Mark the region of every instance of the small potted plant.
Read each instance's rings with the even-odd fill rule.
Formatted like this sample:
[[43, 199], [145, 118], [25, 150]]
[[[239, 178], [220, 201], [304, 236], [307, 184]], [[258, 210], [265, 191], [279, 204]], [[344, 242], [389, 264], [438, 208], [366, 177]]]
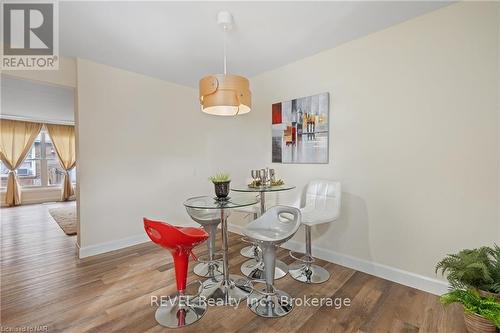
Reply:
[[441, 296], [441, 302], [446, 305], [453, 303], [459, 303], [463, 305], [464, 313], [464, 319], [467, 330], [470, 333], [495, 333], [498, 326], [500, 329], [500, 302], [496, 301], [493, 297], [489, 297], [485, 298], [481, 297], [478, 291], [473, 289], [464, 290], [460, 289], [455, 289]]
[[495, 332], [495, 326], [500, 327], [500, 247], [496, 245], [493, 248], [484, 246], [476, 249], [465, 249], [455, 254], [451, 254], [447, 256], [436, 265], [436, 272], [441, 271], [443, 275], [446, 274], [451, 288], [450, 292], [442, 296], [441, 300], [445, 304], [455, 303], [457, 302], [462, 304], [464, 308], [464, 317], [467, 329], [470, 333], [477, 332]]
[[447, 279], [453, 289], [476, 289], [482, 297], [492, 297], [500, 301], [500, 247], [496, 245], [493, 248], [485, 246], [477, 249], [465, 249], [455, 254], [451, 254], [447, 256], [438, 263], [436, 267], [436, 273], [440, 270], [442, 274], [447, 274]]
[[209, 178], [213, 183], [215, 188], [215, 193], [218, 199], [222, 200], [226, 199], [229, 193], [230, 187], [229, 189], [230, 180], [231, 182], [230, 175], [227, 173], [219, 173]]

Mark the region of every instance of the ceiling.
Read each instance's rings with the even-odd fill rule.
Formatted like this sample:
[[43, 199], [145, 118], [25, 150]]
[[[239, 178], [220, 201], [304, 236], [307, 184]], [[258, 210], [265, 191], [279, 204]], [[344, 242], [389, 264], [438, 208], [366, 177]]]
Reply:
[[228, 10], [234, 15], [235, 27], [228, 35], [228, 72], [249, 77], [300, 59], [447, 5], [449, 2], [405, 1], [375, 2], [164, 2], [111, 2], [60, 2], [60, 52], [62, 56], [80, 57], [184, 85], [196, 87], [200, 78], [208, 74], [222, 72], [223, 31], [216, 24], [216, 13], [221, 10]]
[[60, 86], [45, 84], [29, 80], [15, 78], [2, 74], [0, 77], [0, 94], [2, 95], [0, 106], [2, 117], [38, 121], [74, 124], [74, 90], [71, 88]]

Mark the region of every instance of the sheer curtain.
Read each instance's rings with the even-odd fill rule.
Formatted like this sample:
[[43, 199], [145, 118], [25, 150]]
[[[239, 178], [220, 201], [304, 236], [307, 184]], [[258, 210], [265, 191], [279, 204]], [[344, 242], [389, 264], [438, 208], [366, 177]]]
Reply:
[[19, 121], [14, 120], [0, 119], [0, 159], [9, 170], [6, 195], [5, 199], [7, 206], [13, 206], [21, 204], [21, 193], [17, 178], [15, 171], [22, 163], [26, 157], [42, 127], [42, 124], [38, 123]]
[[62, 200], [65, 201], [69, 199], [74, 193], [70, 178], [69, 171], [75, 166], [76, 162], [75, 133], [75, 130], [74, 126], [66, 125], [62, 125], [46, 124], [46, 126], [59, 159], [61, 165], [65, 170], [62, 196]]

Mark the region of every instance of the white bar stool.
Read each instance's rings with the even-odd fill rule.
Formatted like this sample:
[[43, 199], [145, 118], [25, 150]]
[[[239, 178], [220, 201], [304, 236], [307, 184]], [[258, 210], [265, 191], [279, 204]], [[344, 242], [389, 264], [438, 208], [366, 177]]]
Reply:
[[243, 234], [252, 240], [258, 243], [263, 253], [265, 285], [265, 287], [261, 289], [254, 288], [248, 299], [248, 305], [251, 311], [262, 317], [273, 318], [281, 317], [289, 313], [293, 308], [291, 296], [285, 292], [274, 287], [274, 283], [276, 259], [276, 248], [281, 244], [292, 238], [300, 226], [301, 216], [300, 210], [296, 208], [284, 206], [276, 206], [271, 208], [256, 220], [248, 224], [243, 230]]
[[316, 260], [312, 257], [311, 246], [311, 227], [318, 224], [334, 222], [340, 216], [341, 196], [341, 186], [340, 182], [325, 180], [313, 180], [307, 186], [305, 198], [305, 203], [300, 210], [302, 214], [302, 222], [305, 226], [306, 250], [306, 254], [300, 254], [290, 251], [290, 256], [298, 261], [289, 266], [289, 272], [292, 278], [301, 282], [312, 284], [325, 282], [329, 279], [330, 274], [326, 269], [312, 263]]

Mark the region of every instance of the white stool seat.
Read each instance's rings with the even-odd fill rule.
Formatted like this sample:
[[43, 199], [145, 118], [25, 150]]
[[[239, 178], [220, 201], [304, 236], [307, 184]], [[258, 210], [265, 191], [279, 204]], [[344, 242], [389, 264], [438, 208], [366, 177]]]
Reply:
[[300, 226], [300, 211], [295, 208], [286, 206], [275, 206], [270, 209], [258, 219], [253, 221], [243, 229], [243, 234], [248, 237], [258, 241], [271, 242], [277, 242], [275, 243], [283, 242], [294, 235]]
[[330, 211], [318, 210], [314, 208], [310, 207], [306, 207], [301, 209], [302, 217], [302, 224], [306, 225], [310, 225], [310, 226], [319, 224], [332, 222], [337, 219], [338, 215]]

